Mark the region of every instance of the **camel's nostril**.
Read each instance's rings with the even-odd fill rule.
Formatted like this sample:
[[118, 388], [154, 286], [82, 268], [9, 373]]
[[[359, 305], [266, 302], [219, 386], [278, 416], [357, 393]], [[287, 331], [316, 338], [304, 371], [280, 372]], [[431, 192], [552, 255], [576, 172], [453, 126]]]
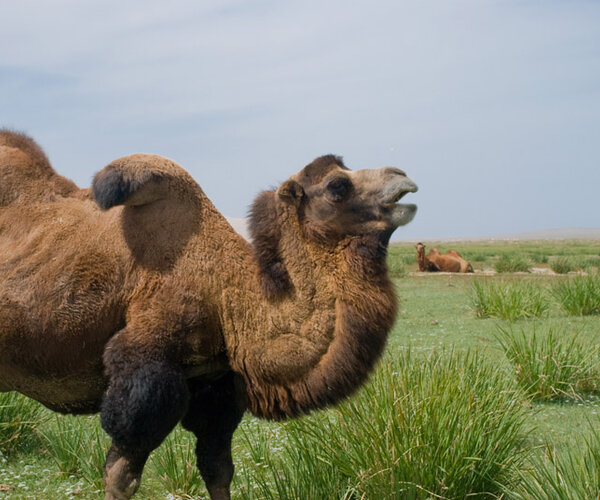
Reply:
[[394, 175], [399, 175], [406, 176], [406, 174], [403, 170], [393, 167], [386, 167], [385, 169], [386, 173]]

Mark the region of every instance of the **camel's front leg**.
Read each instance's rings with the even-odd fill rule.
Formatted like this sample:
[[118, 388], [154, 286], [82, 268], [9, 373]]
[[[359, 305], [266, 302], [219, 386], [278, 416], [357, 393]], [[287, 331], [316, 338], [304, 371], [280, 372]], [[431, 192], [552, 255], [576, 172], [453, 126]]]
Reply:
[[231, 452], [231, 442], [233, 434], [241, 419], [244, 411], [242, 403], [235, 390], [235, 375], [230, 372], [218, 380], [209, 382], [198, 379], [189, 380], [190, 400], [188, 411], [182, 422], [183, 427], [195, 433], [197, 439], [196, 450], [197, 464], [212, 500], [230, 500], [230, 484], [233, 477], [234, 469]]
[[112, 437], [112, 446], [108, 454], [104, 475], [106, 500], [128, 500], [135, 492], [139, 485], [144, 465], [151, 451], [158, 447], [175, 426], [185, 413], [189, 396], [188, 388], [183, 374], [179, 368], [157, 357], [141, 359], [126, 355], [127, 349], [116, 349], [116, 343], [110, 342], [111, 349], [106, 351], [104, 357], [106, 372], [109, 377], [109, 385], [101, 406], [101, 421], [103, 429]]

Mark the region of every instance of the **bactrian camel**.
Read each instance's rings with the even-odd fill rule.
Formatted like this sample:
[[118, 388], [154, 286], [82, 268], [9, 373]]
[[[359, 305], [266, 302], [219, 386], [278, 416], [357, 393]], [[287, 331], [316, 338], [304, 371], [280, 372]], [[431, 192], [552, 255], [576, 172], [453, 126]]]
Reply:
[[40, 146], [23, 134], [5, 131], [0, 132], [0, 390], [16, 390], [61, 413], [101, 413], [101, 425], [113, 440], [104, 467], [106, 499], [128, 499], [136, 492], [147, 457], [179, 422], [197, 436], [197, 464], [213, 500], [228, 499], [232, 476], [231, 437], [245, 410], [268, 419], [295, 417], [336, 403], [354, 392], [365, 380], [382, 351], [396, 315], [396, 297], [386, 269], [386, 251], [392, 231], [412, 220], [416, 206], [397, 203], [403, 195], [418, 188], [399, 168], [349, 171], [338, 156], [321, 156], [275, 189], [260, 193], [250, 210], [251, 245], [234, 231], [187, 172], [171, 160], [156, 155], [136, 154], [116, 160], [95, 175], [91, 189], [81, 189], [54, 171]]
[[417, 260], [419, 272], [450, 272], [461, 273], [474, 272], [471, 264], [467, 261], [455, 250], [449, 250], [446, 254], [442, 254], [435, 248], [430, 249], [427, 255], [425, 255], [425, 246], [421, 243], [417, 243], [415, 247], [417, 251]]

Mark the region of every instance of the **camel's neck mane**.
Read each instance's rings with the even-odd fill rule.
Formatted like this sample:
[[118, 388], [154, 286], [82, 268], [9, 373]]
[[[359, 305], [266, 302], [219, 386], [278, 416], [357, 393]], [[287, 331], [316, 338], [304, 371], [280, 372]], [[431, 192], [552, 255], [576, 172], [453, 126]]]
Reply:
[[[256, 304], [255, 313], [262, 316], [262, 321], [276, 326], [250, 346], [240, 346], [231, 364], [244, 376], [249, 407], [255, 414], [271, 418], [293, 416], [336, 403], [352, 393], [363, 383], [382, 351], [396, 315], [396, 297], [386, 271], [386, 247], [373, 237], [351, 237], [331, 247], [309, 242], [301, 235], [298, 223], [291, 218], [275, 228], [270, 227], [269, 237], [263, 239], [254, 231], [255, 248], [261, 276], [274, 270], [266, 279], [276, 282], [263, 287], [261, 305]], [[273, 235], [277, 235], [277, 251], [265, 249], [265, 241], [273, 242]], [[270, 255], [275, 265], [259, 261], [266, 255]], [[280, 295], [272, 295], [274, 289]]]
[[417, 247], [417, 259], [419, 271], [426, 271], [427, 266], [427, 262], [425, 254], [425, 248], [424, 246], [421, 246]]

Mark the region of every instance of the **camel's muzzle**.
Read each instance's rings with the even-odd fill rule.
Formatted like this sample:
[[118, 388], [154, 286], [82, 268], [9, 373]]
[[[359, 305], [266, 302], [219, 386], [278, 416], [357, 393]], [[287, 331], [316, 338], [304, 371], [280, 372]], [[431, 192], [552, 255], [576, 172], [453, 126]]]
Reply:
[[382, 192], [382, 205], [390, 210], [389, 214], [391, 226], [395, 229], [412, 221], [417, 211], [417, 206], [413, 204], [402, 204], [398, 203], [406, 194], [418, 192], [418, 187], [403, 171], [396, 169], [389, 168], [384, 170], [388, 179]]

